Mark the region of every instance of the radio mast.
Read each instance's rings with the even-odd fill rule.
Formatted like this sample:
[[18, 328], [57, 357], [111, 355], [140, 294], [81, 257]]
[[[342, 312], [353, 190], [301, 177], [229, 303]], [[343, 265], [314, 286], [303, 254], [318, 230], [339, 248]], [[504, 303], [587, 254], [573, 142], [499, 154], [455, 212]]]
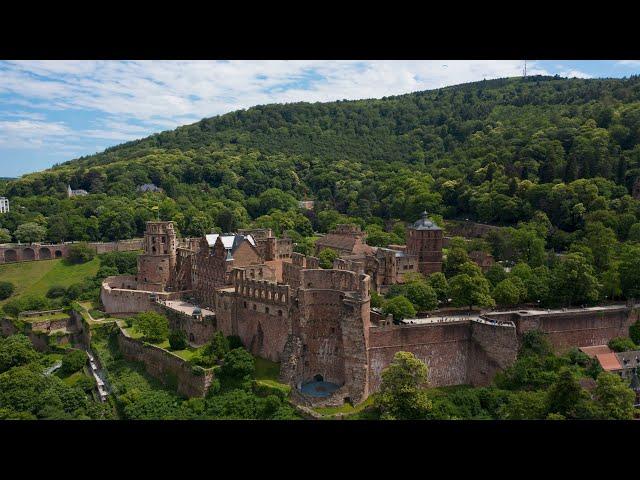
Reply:
[[523, 75], [525, 79], [527, 75], [527, 62], [528, 61], [524, 60], [524, 68]]

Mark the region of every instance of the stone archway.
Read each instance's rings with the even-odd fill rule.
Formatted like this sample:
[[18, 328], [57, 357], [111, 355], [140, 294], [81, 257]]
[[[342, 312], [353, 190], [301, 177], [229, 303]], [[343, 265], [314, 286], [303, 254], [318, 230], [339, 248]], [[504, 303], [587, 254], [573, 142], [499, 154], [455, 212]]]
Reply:
[[25, 248], [24, 250], [23, 248], [22, 254], [23, 260], [35, 260], [35, 251], [31, 248]]
[[43, 247], [39, 249], [39, 257], [41, 260], [44, 259], [52, 259], [51, 252], [48, 248], [44, 247]]
[[313, 378], [314, 381], [317, 382], [323, 382], [324, 380], [323, 376], [319, 374], [316, 374]]
[[7, 249], [4, 254], [5, 258], [5, 262], [13, 262], [17, 261], [17, 251], [13, 249]]
[[63, 254], [61, 250], [56, 250], [55, 253], [55, 258], [62, 258]]

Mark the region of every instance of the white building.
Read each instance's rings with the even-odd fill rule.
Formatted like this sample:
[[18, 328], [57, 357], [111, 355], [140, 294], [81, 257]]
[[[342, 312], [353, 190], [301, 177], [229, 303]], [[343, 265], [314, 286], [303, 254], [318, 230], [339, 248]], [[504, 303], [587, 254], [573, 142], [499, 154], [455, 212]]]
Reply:
[[0, 213], [7, 213], [10, 211], [9, 200], [8, 198], [4, 197], [0, 197]]
[[82, 189], [72, 190], [70, 186], [71, 185], [68, 185], [67, 190], [67, 194], [69, 198], [76, 196], [84, 196], [89, 195], [87, 191]]

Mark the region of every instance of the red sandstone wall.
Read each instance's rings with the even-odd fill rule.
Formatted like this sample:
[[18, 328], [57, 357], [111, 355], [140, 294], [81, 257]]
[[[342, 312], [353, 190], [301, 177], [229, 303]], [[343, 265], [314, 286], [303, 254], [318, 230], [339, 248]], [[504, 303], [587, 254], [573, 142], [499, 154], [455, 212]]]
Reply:
[[429, 366], [429, 382], [432, 387], [463, 384], [468, 383], [467, 368], [468, 354], [471, 335], [470, 323], [459, 323], [446, 325], [431, 324], [406, 326], [372, 327], [369, 331], [369, 393], [375, 392], [379, 387], [382, 371], [392, 362], [394, 354], [399, 351], [409, 351]]
[[128, 337], [120, 329], [117, 339], [119, 348], [126, 360], [144, 362], [146, 371], [152, 376], [165, 384], [170, 385], [171, 378], [175, 379], [178, 393], [190, 397], [200, 397], [204, 396], [210, 385], [213, 378], [213, 373], [210, 369], [202, 375], [195, 375], [190, 364], [181, 358], [155, 346], [146, 344]]
[[498, 371], [508, 367], [516, 361], [518, 349], [518, 340], [515, 326], [506, 325], [498, 326], [476, 321], [470, 323], [472, 336], [469, 348], [468, 365], [468, 382], [473, 385], [489, 385]]

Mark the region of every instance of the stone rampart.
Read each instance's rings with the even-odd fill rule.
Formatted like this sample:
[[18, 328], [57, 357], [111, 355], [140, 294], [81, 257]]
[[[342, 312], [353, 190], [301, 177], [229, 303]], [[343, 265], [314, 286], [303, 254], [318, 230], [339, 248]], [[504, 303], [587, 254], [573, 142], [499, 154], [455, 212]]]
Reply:
[[595, 308], [554, 310], [548, 311], [540, 310], [505, 312], [493, 312], [486, 315], [487, 318], [513, 321], [516, 326], [518, 337], [531, 330], [539, 330], [545, 334], [556, 351], [562, 353], [573, 347], [590, 346], [606, 344], [614, 337], [628, 336], [628, 327], [637, 320], [639, 316], [638, 311], [623, 305], [618, 306]]
[[411, 352], [429, 367], [429, 384], [434, 387], [464, 384], [468, 383], [468, 363], [469, 347], [472, 335], [470, 322], [457, 322], [449, 324], [392, 325], [381, 327], [372, 327], [369, 332], [369, 391], [373, 392], [379, 389], [382, 371], [393, 361], [393, 357], [396, 352], [403, 351]]
[[147, 373], [168, 386], [174, 388], [181, 394], [187, 397], [204, 397], [213, 379], [213, 371], [209, 369], [200, 369], [193, 367], [186, 361], [180, 357], [168, 351], [150, 344], [139, 341], [128, 336], [119, 326], [117, 340], [119, 348], [125, 359], [129, 361], [136, 361], [144, 363]]
[[217, 328], [216, 316], [195, 317], [168, 307], [158, 302], [153, 302], [153, 308], [159, 313], [163, 314], [169, 319], [169, 325], [171, 330], [182, 330], [186, 334], [189, 344], [193, 346], [201, 346], [208, 342], [216, 332]]
[[153, 303], [156, 298], [164, 300], [172, 300], [180, 298], [181, 292], [158, 292], [147, 290], [141, 290], [137, 289], [139, 285], [133, 276], [112, 276], [104, 279], [101, 289], [100, 297], [106, 313], [113, 314], [135, 313], [153, 310]]

